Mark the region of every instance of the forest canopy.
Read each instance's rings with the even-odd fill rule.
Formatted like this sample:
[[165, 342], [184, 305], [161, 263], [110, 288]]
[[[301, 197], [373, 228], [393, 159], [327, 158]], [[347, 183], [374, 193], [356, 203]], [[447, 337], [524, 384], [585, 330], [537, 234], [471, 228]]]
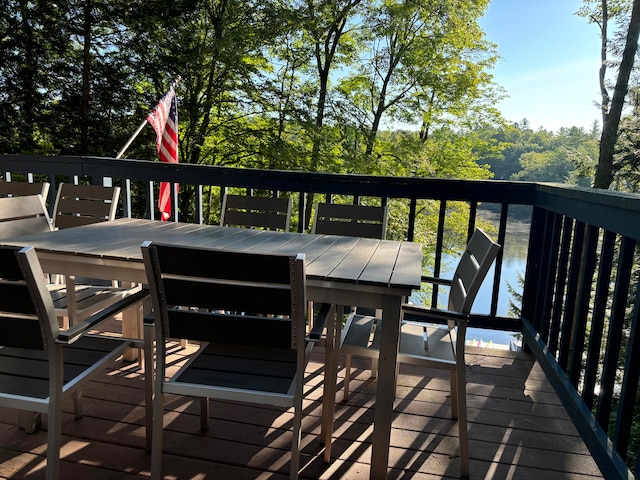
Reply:
[[[490, 71], [498, 59], [495, 45], [488, 41], [478, 24], [490, 0], [212, 0], [132, 0], [63, 0], [51, 2], [0, 0], [4, 14], [0, 19], [0, 153], [13, 153], [115, 156], [176, 76], [182, 79], [177, 86], [180, 162], [274, 169], [373, 174], [572, 182], [588, 185], [597, 161], [597, 126], [592, 131], [571, 127], [556, 132], [532, 131], [526, 121], [506, 125], [494, 105], [506, 93], [494, 82]], [[124, 155], [130, 158], [156, 160], [155, 133], [147, 127]], [[629, 127], [624, 141], [634, 143], [633, 127]], [[623, 188], [636, 190], [634, 180]]]

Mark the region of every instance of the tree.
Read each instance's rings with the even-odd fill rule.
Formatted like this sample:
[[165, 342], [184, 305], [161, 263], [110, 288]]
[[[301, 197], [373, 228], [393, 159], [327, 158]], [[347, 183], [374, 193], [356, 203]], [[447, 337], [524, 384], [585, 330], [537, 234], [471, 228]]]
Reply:
[[[134, 53], [134, 65], [147, 79], [145, 87], [149, 93], [147, 105], [152, 105], [166, 89], [170, 79], [178, 75], [182, 78], [177, 90], [180, 114], [180, 161], [194, 164], [251, 165], [259, 155], [255, 136], [256, 120], [266, 113], [260, 110], [265, 102], [258, 101], [265, 79], [263, 72], [267, 69], [266, 46], [278, 40], [281, 27], [278, 2], [264, 1], [216, 0], [185, 0], [181, 2], [167, 1], [164, 9], [154, 3], [142, 2], [136, 15], [129, 19], [134, 37], [128, 48]], [[194, 190], [181, 189], [180, 205], [184, 216], [192, 213]]]
[[56, 89], [56, 82], [60, 58], [69, 48], [69, 33], [66, 27], [66, 2], [36, 2], [1, 0], [0, 7], [3, 13], [0, 17], [0, 128], [0, 153], [38, 153], [41, 145], [47, 143], [43, 138], [46, 134], [47, 121], [45, 113], [52, 103], [50, 93]]
[[638, 88], [634, 88], [632, 97], [633, 99], [631, 113], [621, 119], [619, 134], [616, 146], [616, 153], [614, 157], [614, 163], [617, 173], [614, 181], [617, 190], [628, 191], [638, 193], [640, 190], [640, 106], [638, 100]]
[[318, 83], [315, 122], [316, 131], [313, 137], [313, 148], [310, 167], [311, 171], [317, 171], [321, 149], [321, 133], [325, 119], [330, 76], [334, 69], [338, 68], [340, 63], [347, 63], [354, 50], [354, 39], [347, 28], [349, 23], [358, 12], [357, 8], [364, 0], [305, 0], [304, 5], [301, 9], [302, 25], [311, 42]]
[[369, 11], [363, 23], [366, 48], [360, 52], [360, 65], [341, 82], [341, 92], [345, 99], [352, 104], [353, 117], [366, 135], [364, 156], [365, 160], [373, 154], [376, 137], [386, 114], [388, 123], [395, 121], [411, 124], [422, 121], [421, 139], [426, 142], [431, 128], [448, 124], [454, 120], [472, 115], [474, 102], [483, 103], [484, 112], [495, 112], [488, 103], [491, 78], [486, 72], [495, 62], [493, 46], [485, 41], [476, 20], [484, 13], [488, 3], [484, 0], [471, 0], [420, 2], [410, 0], [398, 2], [385, 0]]
[[544, 152], [530, 152], [522, 154], [520, 158], [520, 163], [522, 170], [510, 177], [515, 180], [542, 182], [560, 182], [565, 183], [569, 180], [569, 175], [575, 168], [564, 149], [558, 149]]
[[[585, 5], [578, 13], [583, 16], [588, 17], [590, 22], [595, 23], [599, 26], [601, 33], [601, 66], [599, 72], [599, 77], [602, 101], [601, 105], [603, 124], [598, 162], [593, 187], [598, 188], [608, 189], [613, 182], [616, 168], [614, 162], [615, 147], [618, 136], [618, 130], [627, 94], [629, 81], [638, 47], [638, 40], [640, 33], [640, 0], [632, 0], [631, 11], [627, 25], [622, 24], [620, 28], [626, 28], [626, 36], [623, 41], [611, 41], [609, 37], [609, 22], [613, 19], [625, 19], [629, 11], [629, 0], [585, 0]], [[611, 64], [608, 59], [609, 50], [621, 49], [619, 44], [623, 45], [616, 81], [611, 97], [606, 80], [607, 69]]]

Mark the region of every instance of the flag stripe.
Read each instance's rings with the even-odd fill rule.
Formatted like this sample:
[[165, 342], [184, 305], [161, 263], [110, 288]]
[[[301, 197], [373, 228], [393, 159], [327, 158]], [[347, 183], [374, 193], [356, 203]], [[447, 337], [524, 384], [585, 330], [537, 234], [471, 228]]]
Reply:
[[[178, 163], [178, 119], [177, 102], [173, 85], [168, 92], [163, 96], [154, 110], [147, 116], [147, 120], [152, 126], [156, 134], [156, 144], [159, 157], [162, 162]], [[161, 218], [165, 221], [169, 219], [171, 215], [171, 204], [170, 185], [166, 182], [161, 182], [158, 203], [158, 208], [161, 213]], [[178, 186], [176, 183], [176, 195]]]

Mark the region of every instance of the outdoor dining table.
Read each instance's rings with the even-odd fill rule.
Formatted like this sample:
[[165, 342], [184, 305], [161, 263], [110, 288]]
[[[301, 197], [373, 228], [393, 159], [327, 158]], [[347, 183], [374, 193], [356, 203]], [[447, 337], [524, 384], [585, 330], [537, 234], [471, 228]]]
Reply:
[[[348, 237], [280, 232], [124, 218], [118, 220], [39, 234], [32, 234], [1, 241], [6, 244], [36, 247], [44, 272], [132, 282], [147, 283], [140, 246], [145, 241], [206, 248], [221, 248], [262, 253], [272, 252], [288, 254], [305, 253], [306, 264], [307, 300], [334, 305], [353, 305], [382, 309], [384, 327], [381, 339], [372, 446], [370, 479], [382, 479], [387, 477], [391, 428], [396, 380], [396, 362], [398, 347], [401, 302], [415, 289], [420, 289], [422, 250], [418, 243]], [[326, 355], [329, 365], [325, 365], [325, 402], [323, 407], [323, 432], [331, 435], [332, 423], [324, 414], [333, 415], [337, 366], [337, 349], [327, 345], [336, 354]], [[326, 381], [328, 374], [332, 375], [333, 381]], [[327, 338], [332, 342], [333, 335], [328, 333]]]

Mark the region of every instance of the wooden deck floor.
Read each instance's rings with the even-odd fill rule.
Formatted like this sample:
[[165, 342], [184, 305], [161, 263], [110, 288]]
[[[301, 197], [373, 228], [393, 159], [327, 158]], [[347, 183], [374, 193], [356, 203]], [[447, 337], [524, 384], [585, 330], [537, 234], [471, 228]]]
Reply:
[[[585, 479], [603, 478], [538, 365], [530, 357], [484, 349], [468, 349], [468, 392], [471, 474], [474, 479]], [[288, 471], [291, 416], [286, 410], [218, 402], [212, 402], [210, 431], [199, 433], [198, 403], [189, 398], [168, 396], [166, 409], [163, 471], [168, 479], [285, 479]], [[74, 421], [69, 404], [63, 423], [62, 479], [132, 479], [149, 477], [149, 457], [144, 448], [143, 376], [136, 366], [119, 362], [84, 392], [85, 417]], [[391, 443], [389, 479], [421, 479], [458, 478], [457, 425], [450, 418], [447, 373], [404, 366], [400, 372]], [[322, 449], [318, 439], [321, 410], [323, 363], [322, 347], [318, 347], [308, 371], [307, 396], [304, 406], [302, 470], [299, 478], [320, 479], [367, 479], [369, 474], [371, 421], [373, 417], [375, 382], [370, 380], [366, 362], [358, 363], [351, 397], [347, 403], [342, 402], [342, 393], [338, 392], [332, 464], [327, 465], [322, 462]], [[15, 427], [15, 411], [0, 408], [0, 478], [44, 478], [44, 458], [46, 446], [46, 415], [41, 429], [30, 436]], [[174, 360], [179, 361], [182, 353], [176, 348]]]

